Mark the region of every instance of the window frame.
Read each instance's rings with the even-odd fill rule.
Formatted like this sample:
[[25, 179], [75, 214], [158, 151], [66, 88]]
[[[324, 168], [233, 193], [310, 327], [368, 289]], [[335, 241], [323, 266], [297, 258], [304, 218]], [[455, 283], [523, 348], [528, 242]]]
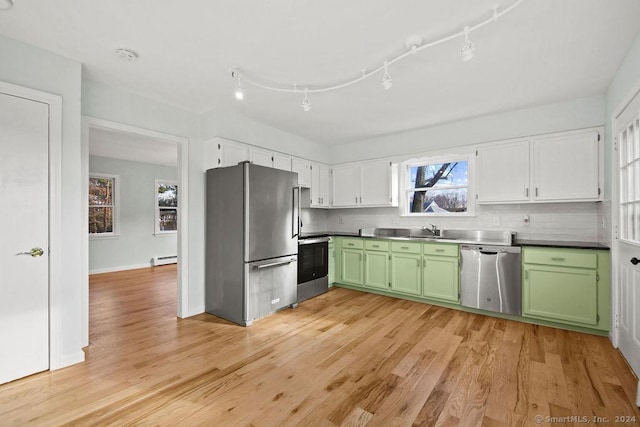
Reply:
[[[429, 155], [418, 158], [413, 158], [405, 161], [401, 164], [399, 205], [400, 207], [400, 215], [404, 217], [475, 217], [476, 194], [475, 191], [475, 155], [472, 153], [462, 153], [458, 154], [436, 155]], [[448, 189], [463, 188], [467, 188], [467, 211], [463, 212], [409, 212], [409, 198], [411, 193], [417, 191], [411, 185], [410, 169], [416, 166], [437, 164], [453, 162], [467, 162], [467, 185], [463, 186], [457, 185], [448, 187], [444, 187]]]
[[[155, 218], [154, 227], [154, 235], [161, 236], [176, 235], [179, 227], [177, 223], [178, 223], [179, 212], [180, 202], [180, 193], [177, 181], [173, 180], [161, 179], [155, 179], [155, 188], [154, 193], [155, 197], [154, 220]], [[177, 205], [174, 207], [161, 207], [159, 204], [159, 194], [158, 190], [160, 184], [171, 185], [175, 185], [177, 192], [176, 196], [177, 198]], [[160, 230], [160, 211], [164, 209], [166, 210], [171, 209], [176, 211], [176, 230]]]
[[87, 182], [87, 198], [88, 197], [90, 185], [89, 181], [93, 178], [104, 179], [109, 179], [113, 180], [113, 188], [112, 205], [91, 205], [89, 199], [87, 205], [87, 213], [89, 216], [89, 212], [92, 207], [112, 207], [112, 215], [113, 223], [111, 232], [99, 233], [92, 233], [88, 229], [88, 234], [90, 239], [99, 238], [110, 238], [119, 237], [120, 227], [120, 175], [100, 173], [93, 173], [89, 172], [89, 179]]

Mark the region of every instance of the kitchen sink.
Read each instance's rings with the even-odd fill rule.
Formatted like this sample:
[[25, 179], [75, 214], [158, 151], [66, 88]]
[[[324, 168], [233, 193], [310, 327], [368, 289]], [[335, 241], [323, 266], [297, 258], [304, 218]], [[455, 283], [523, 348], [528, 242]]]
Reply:
[[506, 231], [466, 230], [439, 230], [439, 235], [434, 235], [430, 229], [398, 228], [368, 228], [366, 229], [360, 229], [360, 236], [365, 237], [372, 237], [396, 239], [418, 239], [430, 241], [436, 241], [457, 243], [478, 244], [511, 245], [513, 241], [515, 233]]

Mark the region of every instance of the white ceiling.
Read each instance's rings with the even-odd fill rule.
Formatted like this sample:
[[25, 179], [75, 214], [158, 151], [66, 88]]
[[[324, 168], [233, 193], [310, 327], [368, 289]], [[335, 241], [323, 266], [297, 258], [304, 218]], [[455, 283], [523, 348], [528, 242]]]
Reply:
[[[306, 113], [300, 108], [302, 95], [276, 93], [249, 87], [243, 103], [232, 98], [235, 83], [228, 70], [234, 65], [265, 79], [302, 86], [332, 84], [358, 76], [362, 69], [372, 69], [403, 51], [406, 37], [420, 34], [427, 42], [454, 33], [489, 16], [496, 0], [320, 0], [192, 0], [185, 2], [162, 0], [116, 0], [102, 1], [70, 0], [16, 0], [12, 10], [0, 12], [0, 34], [40, 47], [82, 62], [86, 77], [192, 111], [229, 110], [323, 144], [338, 144], [373, 136], [497, 112], [540, 105], [604, 93], [640, 27], [640, 2], [636, 0], [527, 0], [504, 17], [470, 34], [477, 48], [474, 60], [463, 63], [457, 55], [463, 39], [456, 39], [412, 56], [390, 67], [394, 87], [385, 92], [380, 85], [381, 73], [346, 89], [311, 96], [312, 110]], [[112, 51], [121, 46], [139, 52], [139, 60], [129, 63], [121, 61]], [[503, 9], [516, 0], [503, 0]]]
[[177, 161], [178, 153], [176, 144], [147, 137], [133, 134], [97, 128], [91, 128], [89, 135], [89, 155], [105, 157], [166, 166], [177, 167]]

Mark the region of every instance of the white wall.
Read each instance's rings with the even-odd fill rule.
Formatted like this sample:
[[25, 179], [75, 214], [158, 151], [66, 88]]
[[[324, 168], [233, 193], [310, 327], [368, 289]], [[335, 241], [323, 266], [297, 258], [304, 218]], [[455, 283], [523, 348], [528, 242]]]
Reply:
[[94, 273], [150, 266], [150, 259], [155, 256], [177, 255], [177, 234], [155, 235], [155, 211], [156, 207], [155, 184], [156, 179], [171, 181], [177, 181], [177, 168], [95, 156], [90, 156], [89, 171], [95, 173], [118, 175], [120, 179], [119, 188], [120, 197], [117, 205], [120, 221], [116, 237], [92, 237], [89, 241], [89, 272]]
[[343, 145], [331, 147], [330, 160], [332, 164], [336, 164], [367, 159], [407, 155], [429, 151], [438, 150], [534, 135], [599, 126], [604, 126], [605, 96], [594, 96], [531, 108], [483, 116], [405, 132], [358, 141]]
[[[473, 153], [478, 144], [535, 135], [604, 125], [605, 96], [596, 96], [522, 110], [489, 115], [391, 135], [387, 135], [332, 148], [331, 158], [334, 164], [361, 159], [386, 157], [398, 162], [424, 154], [449, 153]], [[325, 221], [327, 229], [345, 231], [356, 231], [361, 228], [376, 227], [421, 227], [432, 223], [441, 228], [476, 229], [505, 229], [517, 232], [521, 238], [584, 241], [597, 241], [601, 240], [602, 219], [607, 213], [600, 203], [535, 204], [480, 206], [476, 208], [475, 217], [454, 218], [436, 217], [411, 218], [401, 217], [398, 208], [331, 210]], [[530, 217], [529, 223], [524, 222], [525, 215]]]
[[230, 112], [222, 112], [213, 110], [202, 115], [202, 140], [205, 141], [217, 136], [248, 144], [323, 163], [327, 163], [329, 159], [329, 151], [326, 146], [255, 121]]
[[62, 96], [62, 193], [61, 197], [62, 223], [61, 267], [62, 273], [61, 306], [59, 311], [61, 336], [58, 345], [60, 361], [78, 361], [84, 357], [82, 352], [81, 273], [80, 267], [81, 231], [77, 225], [82, 223], [80, 150], [81, 132], [80, 106], [81, 92], [81, 64], [34, 47], [0, 36], [0, 80], [14, 84]]
[[204, 308], [204, 197], [205, 179], [203, 171], [203, 146], [200, 137], [200, 118], [198, 114], [186, 111], [164, 104], [90, 80], [82, 79], [82, 113], [87, 116], [151, 130], [188, 139], [188, 163], [189, 167], [188, 188], [189, 207], [188, 228], [188, 289], [183, 294], [186, 301], [186, 311], [181, 314], [187, 316], [203, 312]]

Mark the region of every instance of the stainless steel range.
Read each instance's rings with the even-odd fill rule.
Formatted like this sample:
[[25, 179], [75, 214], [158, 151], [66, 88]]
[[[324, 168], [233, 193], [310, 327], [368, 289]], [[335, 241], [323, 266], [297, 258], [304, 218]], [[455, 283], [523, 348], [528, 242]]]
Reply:
[[328, 291], [328, 248], [329, 236], [312, 236], [307, 238], [301, 237], [298, 241], [298, 270], [297, 301], [301, 302], [308, 299]]

